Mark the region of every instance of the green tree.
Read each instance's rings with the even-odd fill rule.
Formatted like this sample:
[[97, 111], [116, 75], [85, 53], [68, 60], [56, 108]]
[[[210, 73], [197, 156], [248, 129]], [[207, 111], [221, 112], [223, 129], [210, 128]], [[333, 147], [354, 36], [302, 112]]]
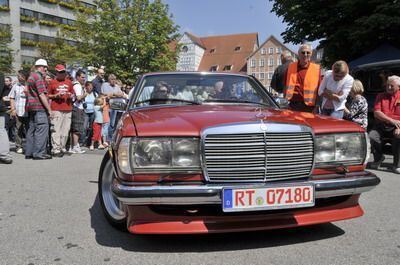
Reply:
[[72, 64], [80, 61], [86, 56], [80, 52], [76, 45], [77, 44], [71, 45], [71, 43], [64, 39], [67, 37], [61, 33], [56, 39], [54, 43], [46, 42], [40, 42], [37, 44], [40, 53], [40, 57], [47, 60], [50, 69], [54, 68], [58, 64]]
[[178, 27], [174, 24], [168, 11], [168, 6], [164, 4], [159, 0], [150, 1], [150, 0], [106, 0], [102, 1], [95, 1], [98, 7], [97, 11], [91, 16], [83, 14], [78, 14], [75, 25], [77, 30], [69, 34], [79, 43], [77, 48], [87, 56], [84, 59], [87, 65], [91, 65], [97, 67], [104, 65], [108, 73], [113, 73], [124, 82], [133, 83], [139, 74], [147, 72], [172, 70], [175, 69], [177, 55], [175, 50], [171, 50], [168, 45], [178, 37], [177, 31]]
[[9, 46], [9, 45], [12, 41], [12, 30], [10, 25], [0, 26], [0, 72], [7, 73], [11, 73], [13, 70], [12, 63], [13, 61], [12, 50]]
[[286, 42], [292, 42], [298, 44], [305, 40], [310, 41], [321, 40], [320, 47], [324, 49], [323, 65], [329, 66], [335, 61], [339, 59], [350, 61], [374, 49], [384, 43], [389, 43], [400, 48], [400, 39], [398, 36], [398, 30], [400, 27], [400, 0], [341, 0], [337, 1], [329, 0], [269, 0], [274, 2], [272, 10], [288, 24], [287, 29], [281, 34]]

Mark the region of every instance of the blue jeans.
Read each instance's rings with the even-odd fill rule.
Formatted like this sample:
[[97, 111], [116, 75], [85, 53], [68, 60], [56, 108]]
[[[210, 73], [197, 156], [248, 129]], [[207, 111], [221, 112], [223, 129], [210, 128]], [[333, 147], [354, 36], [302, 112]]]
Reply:
[[29, 121], [29, 126], [26, 137], [26, 141], [25, 156], [29, 156], [38, 157], [45, 155], [47, 152], [47, 148], [49, 133], [49, 119], [47, 113], [44, 111], [34, 111], [28, 113]]

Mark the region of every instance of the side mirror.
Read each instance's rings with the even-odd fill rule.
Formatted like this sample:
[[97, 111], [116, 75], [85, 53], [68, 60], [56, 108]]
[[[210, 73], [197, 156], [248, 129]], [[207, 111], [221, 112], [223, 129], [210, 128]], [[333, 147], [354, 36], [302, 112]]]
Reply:
[[287, 109], [289, 106], [289, 101], [285, 98], [281, 97], [277, 97], [276, 99], [275, 97], [275, 101], [279, 106], [280, 108]]
[[110, 108], [113, 110], [116, 110], [125, 111], [125, 110], [127, 106], [127, 99], [123, 98], [111, 98], [109, 101]]

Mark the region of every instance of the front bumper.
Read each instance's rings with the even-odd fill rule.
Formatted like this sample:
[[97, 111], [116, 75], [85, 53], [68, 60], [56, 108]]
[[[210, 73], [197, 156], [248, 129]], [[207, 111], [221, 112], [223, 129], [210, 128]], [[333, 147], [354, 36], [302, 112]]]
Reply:
[[[218, 204], [222, 204], [222, 189], [227, 188], [262, 188], [271, 187], [275, 186], [274, 182], [258, 184], [240, 184], [234, 185], [228, 184], [188, 185], [168, 185], [146, 186], [134, 186], [124, 185], [115, 179], [112, 186], [112, 190], [117, 199], [126, 205], [193, 205]], [[306, 180], [295, 180], [283, 182], [276, 182], [280, 184], [289, 183], [287, 184], [306, 183], [315, 184], [315, 198], [324, 198], [358, 194], [371, 190], [380, 183], [380, 179], [374, 174], [367, 171], [355, 173], [349, 173], [343, 177], [330, 179]]]

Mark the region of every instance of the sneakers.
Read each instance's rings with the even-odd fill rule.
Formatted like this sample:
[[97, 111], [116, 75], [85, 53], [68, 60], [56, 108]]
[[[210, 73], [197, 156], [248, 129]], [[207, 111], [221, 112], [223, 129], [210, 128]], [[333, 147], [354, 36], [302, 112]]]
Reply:
[[382, 157], [381, 156], [380, 160], [372, 162], [368, 164], [368, 168], [373, 169], [378, 169], [383, 161], [385, 160], [385, 156], [383, 154]]
[[83, 150], [82, 151], [79, 145], [74, 147], [73, 147], [70, 152], [74, 154], [82, 154], [86, 152]]
[[15, 153], [22, 154], [24, 153], [23, 148], [19, 148], [15, 151], [17, 152]]
[[100, 144], [98, 147], [98, 149], [104, 149], [106, 147]]
[[393, 167], [392, 169], [393, 173], [398, 174], [400, 174], [400, 168]]
[[90, 151], [93, 151], [94, 150], [94, 146], [92, 144], [89, 148]]

